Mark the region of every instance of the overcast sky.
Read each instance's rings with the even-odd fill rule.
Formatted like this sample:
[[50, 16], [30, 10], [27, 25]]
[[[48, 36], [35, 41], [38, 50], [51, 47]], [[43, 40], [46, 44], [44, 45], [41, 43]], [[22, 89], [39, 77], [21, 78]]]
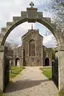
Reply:
[[[47, 10], [50, 5], [51, 0], [4, 0], [0, 0], [0, 30], [1, 28], [6, 26], [6, 22], [10, 21], [8, 22], [12, 21], [13, 16], [20, 16], [21, 15], [21, 11], [25, 11], [27, 7], [31, 7], [29, 5], [29, 3], [32, 1], [34, 2], [34, 6], [39, 9], [37, 10], [43, 12], [43, 15], [46, 17], [50, 17], [52, 20], [52, 15], [53, 17], [52, 13]], [[29, 30], [27, 29], [31, 29], [31, 27], [32, 23], [28, 23], [26, 22], [22, 24], [21, 24], [18, 26], [12, 31], [11, 32], [8, 37], [6, 41], [10, 42], [11, 43], [15, 43], [13, 44], [18, 43], [16, 44], [21, 45], [22, 41], [21, 43], [21, 37]], [[33, 23], [33, 28], [35, 29], [39, 29], [40, 34], [44, 37], [44, 39], [43, 44], [47, 47], [52, 47], [56, 46], [56, 41], [54, 37], [50, 31], [44, 26], [39, 23], [35, 22], [37, 23]]]

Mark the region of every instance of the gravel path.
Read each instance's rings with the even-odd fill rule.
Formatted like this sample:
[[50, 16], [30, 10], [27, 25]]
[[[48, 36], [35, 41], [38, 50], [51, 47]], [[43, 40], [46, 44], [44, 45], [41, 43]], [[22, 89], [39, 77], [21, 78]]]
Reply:
[[7, 88], [6, 92], [6, 96], [56, 96], [58, 92], [58, 90], [53, 82], [53, 81], [48, 80], [42, 73], [39, 69], [41, 67], [26, 67], [26, 69], [22, 70], [24, 71], [20, 73], [17, 77], [13, 79], [13, 83], [12, 81]]

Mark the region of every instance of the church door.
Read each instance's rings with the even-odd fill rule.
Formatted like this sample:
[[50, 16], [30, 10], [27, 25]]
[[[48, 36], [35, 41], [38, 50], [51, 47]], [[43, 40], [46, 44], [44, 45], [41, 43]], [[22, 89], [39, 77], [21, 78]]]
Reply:
[[45, 66], [49, 66], [49, 58], [46, 58], [45, 61]]

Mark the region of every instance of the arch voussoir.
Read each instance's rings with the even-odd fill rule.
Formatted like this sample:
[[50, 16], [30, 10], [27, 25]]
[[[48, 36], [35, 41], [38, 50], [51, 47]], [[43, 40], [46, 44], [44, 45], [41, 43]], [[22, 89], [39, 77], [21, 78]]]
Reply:
[[9, 27], [10, 28], [13, 24], [13, 22], [7, 22], [7, 27]]
[[14, 23], [22, 19], [20, 18], [22, 17], [17, 16], [15, 17], [13, 17], [13, 21]]
[[51, 23], [51, 18], [47, 17], [43, 17], [43, 18], [46, 22]]

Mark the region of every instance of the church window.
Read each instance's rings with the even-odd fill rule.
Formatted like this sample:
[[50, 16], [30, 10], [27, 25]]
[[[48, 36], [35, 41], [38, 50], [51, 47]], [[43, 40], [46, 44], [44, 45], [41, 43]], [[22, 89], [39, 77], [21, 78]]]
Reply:
[[35, 56], [35, 41], [34, 40], [30, 40], [29, 45], [29, 56]]

